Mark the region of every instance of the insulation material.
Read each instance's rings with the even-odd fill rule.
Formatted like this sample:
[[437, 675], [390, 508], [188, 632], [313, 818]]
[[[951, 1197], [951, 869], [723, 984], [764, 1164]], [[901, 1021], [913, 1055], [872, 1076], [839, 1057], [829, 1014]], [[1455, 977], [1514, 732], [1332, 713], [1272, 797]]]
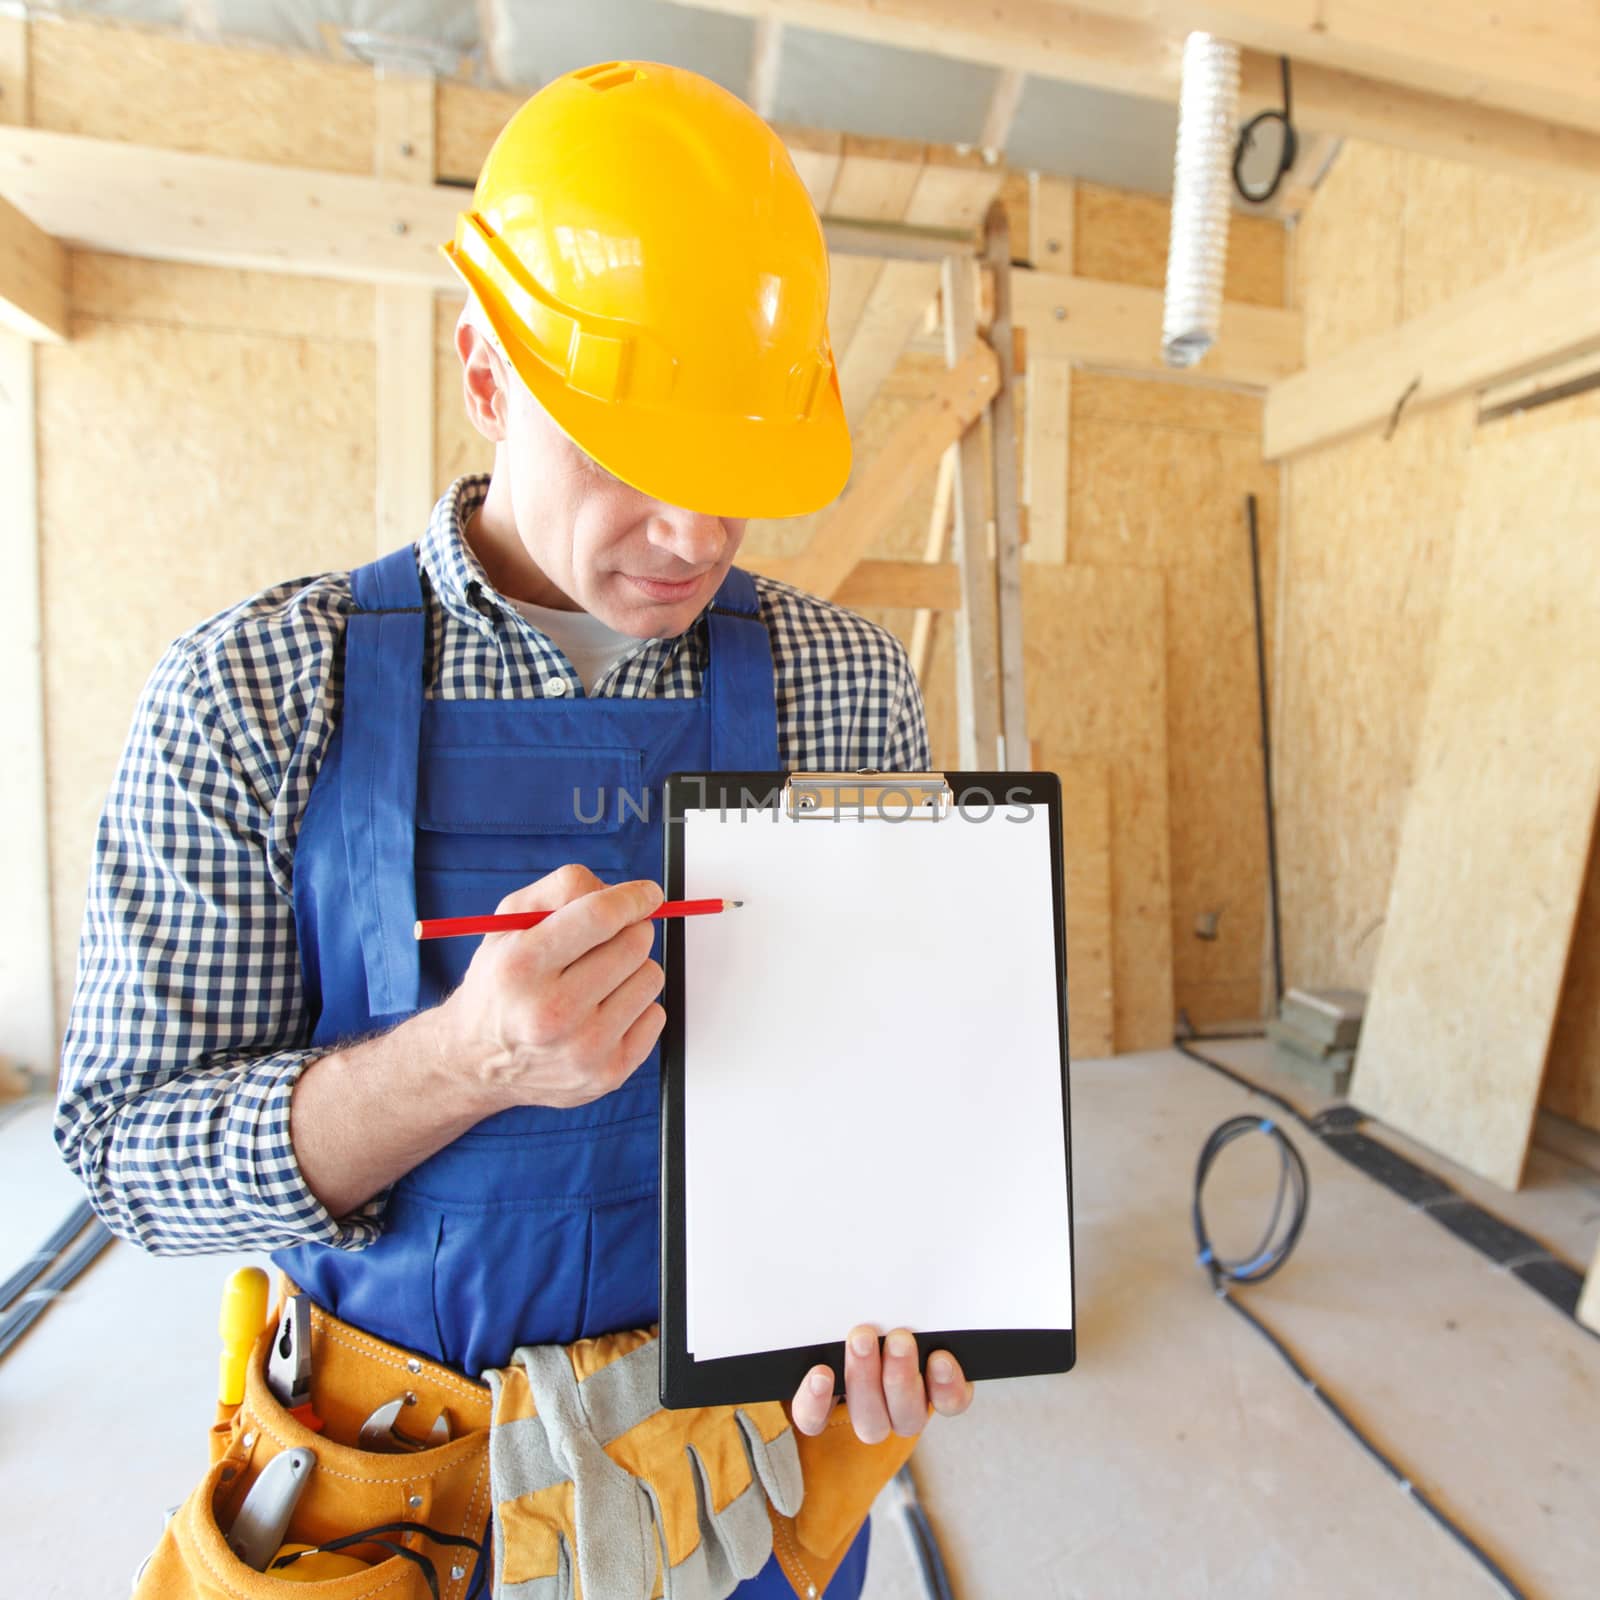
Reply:
[[[1158, 571], [1027, 564], [1023, 568], [1025, 652], [1029, 726], [1035, 767], [1064, 773], [1087, 758], [1106, 762], [1111, 799], [1114, 1037], [1117, 1052], [1160, 1047], [1171, 1040], [1174, 1022], [1171, 943], [1163, 577]], [[956, 764], [952, 629], [939, 627], [924, 688], [935, 767]]]
[[32, 122], [37, 128], [258, 161], [354, 173], [370, 173], [375, 133], [373, 74], [368, 67], [295, 56], [267, 56], [255, 49], [194, 44], [175, 35], [39, 17], [30, 31]]
[[94, 827], [141, 688], [170, 640], [196, 623], [272, 583], [354, 564], [372, 556], [375, 366], [371, 346], [250, 331], [227, 332], [75, 317], [71, 342], [38, 351], [39, 490], [46, 669], [45, 690], [53, 895], [60, 1015], [69, 1003]]
[[1166, 730], [1170, 791], [1171, 929], [1176, 1004], [1199, 1026], [1262, 1016], [1267, 866], [1250, 562], [1244, 495], [1257, 495], [1267, 636], [1273, 636], [1278, 470], [1259, 460], [1260, 397], [1080, 372], [1074, 379], [1072, 491], [1069, 518], [1071, 559], [1100, 568], [1137, 568], [1165, 574]]
[[1600, 543], [1592, 537], [1593, 507], [1600, 494], [1600, 462], [1589, 425], [1581, 423], [1475, 449], [1456, 537], [1452, 572], [1384, 935], [1352, 1085], [1354, 1103], [1490, 1180], [1514, 1188], [1520, 1178], [1584, 879], [1600, 786], [1600, 749], [1593, 737], [1594, 707], [1600, 700], [1600, 657], [1594, 649], [1594, 619], [1600, 612]]

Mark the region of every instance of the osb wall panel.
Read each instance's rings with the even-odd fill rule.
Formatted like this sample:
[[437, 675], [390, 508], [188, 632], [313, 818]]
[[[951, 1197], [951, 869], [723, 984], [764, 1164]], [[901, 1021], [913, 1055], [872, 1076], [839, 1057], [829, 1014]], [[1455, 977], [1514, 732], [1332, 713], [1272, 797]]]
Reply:
[[[1580, 399], [1474, 430], [1472, 401], [1401, 419], [1392, 441], [1373, 433], [1299, 458], [1286, 469], [1287, 506], [1279, 696], [1275, 728], [1286, 963], [1289, 982], [1369, 986], [1380, 947], [1452, 550], [1460, 492], [1475, 444], [1543, 431], [1584, 416], [1595, 448], [1600, 450], [1600, 415], [1593, 399]], [[1349, 142], [1302, 220], [1296, 243], [1296, 301], [1305, 313], [1308, 362], [1327, 357], [1600, 224], [1600, 203], [1593, 196], [1513, 182], [1473, 169]], [[1563, 1044], [1549, 1091], [1570, 1116], [1600, 1099], [1600, 1042], [1584, 1023], [1592, 934], [1584, 921], [1571, 952], [1566, 1006], [1555, 1035]]]
[[[1087, 757], [1107, 763], [1111, 800], [1114, 1039], [1117, 1052], [1151, 1049], [1170, 1043], [1174, 1016], [1171, 947], [1163, 575], [1155, 569], [1027, 565], [1023, 569], [1025, 666], [1029, 733], [1037, 767], [1064, 773]], [[925, 686], [935, 765], [953, 764], [955, 753], [953, 630], [939, 629]]]
[[1600, 746], [1594, 737], [1600, 678], [1594, 619], [1600, 615], [1600, 543], [1593, 536], [1600, 466], [1590, 425], [1582, 421], [1534, 436], [1480, 444], [1472, 453], [1428, 699], [1385, 930], [1351, 1088], [1354, 1102], [1489, 1180], [1514, 1188], [1520, 1178], [1583, 885], [1600, 786]]
[[444, 79], [438, 84], [435, 166], [439, 178], [476, 181], [483, 162], [497, 134], [527, 97], [523, 94], [479, 88]]
[[370, 344], [247, 332], [228, 332], [97, 316], [74, 318], [70, 343], [39, 348], [38, 389], [41, 561], [51, 872], [62, 1015], [70, 996], [93, 830], [141, 688], [168, 642], [191, 625], [272, 583], [368, 560], [372, 554], [375, 362]]
[[[1074, 271], [1081, 276], [1163, 288], [1170, 231], [1170, 205], [1167, 198], [1114, 189], [1080, 181], [1075, 188]], [[1231, 217], [1224, 294], [1228, 300], [1279, 308], [1285, 304], [1287, 233], [1281, 225], [1271, 220], [1235, 214]]]
[[[1068, 559], [1101, 568], [1134, 567], [1164, 573], [1172, 938], [1176, 1005], [1197, 1025], [1251, 1018], [1261, 1015], [1267, 871], [1250, 556], [1244, 497], [1257, 495], [1266, 626], [1270, 638], [1275, 577], [1278, 471], [1260, 460], [1260, 401], [1256, 397], [1081, 373], [1074, 377]], [[1201, 937], [1201, 918], [1214, 919], [1215, 938]]]
[[32, 122], [42, 129], [274, 163], [362, 173], [371, 172], [375, 124], [374, 75], [369, 67], [246, 48], [196, 43], [168, 33], [34, 15], [30, 32]]

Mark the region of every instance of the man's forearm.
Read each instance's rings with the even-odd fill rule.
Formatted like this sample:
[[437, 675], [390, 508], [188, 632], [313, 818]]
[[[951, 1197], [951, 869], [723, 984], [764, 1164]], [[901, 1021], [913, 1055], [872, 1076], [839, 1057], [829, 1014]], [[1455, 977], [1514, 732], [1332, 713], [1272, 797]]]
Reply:
[[291, 1101], [291, 1138], [301, 1174], [316, 1198], [337, 1218], [348, 1214], [498, 1108], [472, 1074], [462, 1071], [436, 1008], [420, 1013], [385, 1034], [330, 1053], [304, 1067]]

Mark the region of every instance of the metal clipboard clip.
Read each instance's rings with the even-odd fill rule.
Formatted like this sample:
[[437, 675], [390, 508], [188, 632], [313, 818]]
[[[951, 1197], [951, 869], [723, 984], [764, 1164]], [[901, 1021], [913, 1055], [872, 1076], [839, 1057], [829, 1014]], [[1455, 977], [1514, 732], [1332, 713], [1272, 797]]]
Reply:
[[782, 809], [792, 820], [838, 820], [849, 817], [859, 820], [874, 818], [890, 821], [926, 820], [939, 822], [950, 814], [954, 797], [944, 773], [880, 773], [870, 768], [853, 772], [792, 773], [782, 790]]

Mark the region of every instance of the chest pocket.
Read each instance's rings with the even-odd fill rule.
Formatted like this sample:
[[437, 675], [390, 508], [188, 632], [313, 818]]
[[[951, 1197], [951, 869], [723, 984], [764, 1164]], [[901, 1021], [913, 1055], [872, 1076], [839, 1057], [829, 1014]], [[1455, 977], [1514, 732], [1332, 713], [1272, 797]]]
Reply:
[[[642, 752], [620, 747], [437, 745], [427, 748], [419, 765], [415, 869], [418, 916], [428, 918], [492, 913], [502, 898], [570, 862], [580, 863], [608, 882], [650, 872], [650, 863], [635, 859], [659, 831], [657, 825], [641, 836], [638, 819], [653, 803], [644, 791]], [[473, 939], [429, 940], [423, 951], [424, 985], [442, 995], [459, 982], [479, 941]]]

